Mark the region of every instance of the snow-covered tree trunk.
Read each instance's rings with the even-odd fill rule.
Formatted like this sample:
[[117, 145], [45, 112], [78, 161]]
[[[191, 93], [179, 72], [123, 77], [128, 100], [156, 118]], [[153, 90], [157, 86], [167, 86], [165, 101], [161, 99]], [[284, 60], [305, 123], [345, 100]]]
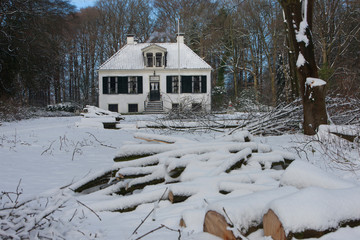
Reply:
[[327, 116], [325, 104], [325, 88], [326, 82], [318, 79], [318, 71], [315, 60], [314, 52], [314, 48], [311, 31], [312, 27], [312, 19], [314, 3], [314, 0], [279, 0], [284, 12], [284, 16], [287, 24], [289, 41], [294, 46], [295, 54], [297, 58], [296, 67], [297, 65], [297, 71], [303, 103], [304, 113], [304, 121], [303, 123], [304, 133], [308, 135], [314, 135], [319, 125], [323, 124], [327, 124]]

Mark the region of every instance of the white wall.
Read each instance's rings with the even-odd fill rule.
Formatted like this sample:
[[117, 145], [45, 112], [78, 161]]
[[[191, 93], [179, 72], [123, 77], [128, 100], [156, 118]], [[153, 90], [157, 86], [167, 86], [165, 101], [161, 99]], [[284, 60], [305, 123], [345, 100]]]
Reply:
[[[138, 112], [144, 112], [144, 103], [146, 100], [150, 88], [149, 83], [149, 77], [155, 73], [155, 75], [160, 76], [160, 91], [161, 93], [165, 111], [171, 110], [172, 103], [176, 103], [189, 102], [189, 98], [194, 102], [203, 103], [203, 107], [209, 112], [211, 109], [211, 69], [191, 70], [183, 69], [180, 71], [180, 75], [207, 75], [207, 93], [202, 93], [170, 94], [166, 93], [166, 76], [170, 75], [175, 76], [179, 74], [177, 69], [143, 69], [139, 70], [99, 70], [99, 107], [106, 110], [108, 109], [108, 104], [118, 104], [119, 113], [128, 113], [128, 104], [138, 104]], [[103, 94], [102, 83], [102, 77], [111, 77], [112, 76], [143, 76], [143, 94]]]

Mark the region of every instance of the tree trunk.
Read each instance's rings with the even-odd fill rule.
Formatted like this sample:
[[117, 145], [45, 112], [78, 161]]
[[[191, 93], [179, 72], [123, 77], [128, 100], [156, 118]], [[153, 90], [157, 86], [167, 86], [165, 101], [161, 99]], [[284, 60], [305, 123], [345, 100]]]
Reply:
[[[318, 78], [318, 72], [315, 60], [314, 52], [314, 48], [311, 31], [312, 27], [312, 20], [314, 0], [308, 0], [304, 2], [307, 4], [302, 11], [302, 2], [297, 0], [279, 0], [281, 5], [283, 8], [288, 30], [289, 40], [294, 46], [295, 54], [297, 58], [297, 63], [296, 63], [300, 86], [300, 89], [303, 102], [304, 114], [304, 123], [303, 121], [304, 134], [309, 135], [314, 135], [321, 124], [327, 124], [327, 116], [325, 104], [325, 86], [312, 86], [306, 85], [306, 78], [311, 77]], [[306, 23], [307, 21], [308, 27], [300, 26], [300, 23]], [[301, 36], [301, 27], [305, 28], [305, 32]], [[306, 17], [302, 15], [302, 12], [306, 13]], [[297, 35], [302, 38], [297, 39]], [[304, 61], [300, 61], [303, 56]]]

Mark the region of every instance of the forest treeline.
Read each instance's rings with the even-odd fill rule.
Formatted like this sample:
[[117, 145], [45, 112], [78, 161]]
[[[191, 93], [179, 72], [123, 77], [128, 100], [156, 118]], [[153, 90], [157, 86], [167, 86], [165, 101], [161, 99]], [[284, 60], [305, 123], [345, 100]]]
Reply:
[[[240, 103], [242, 97], [246, 95], [260, 102], [273, 105], [280, 101], [291, 101], [299, 96], [299, 84], [297, 78], [294, 54], [289, 48], [282, 9], [277, 0], [98, 0], [95, 6], [77, 10], [66, 0], [1, 0], [0, 5], [0, 102], [12, 99], [17, 103], [25, 105], [43, 105], [70, 101], [83, 104], [97, 104], [98, 86], [97, 70], [102, 63], [126, 44], [126, 34], [135, 34], [139, 42], [162, 42], [175, 41], [178, 18], [181, 32], [185, 33], [185, 43], [213, 67], [212, 80], [214, 109], [220, 108], [230, 100], [234, 103]], [[314, 8], [313, 30], [312, 34], [315, 48], [315, 55], [320, 77], [327, 82], [327, 91], [360, 97], [360, 15], [359, 0], [316, 0]]]

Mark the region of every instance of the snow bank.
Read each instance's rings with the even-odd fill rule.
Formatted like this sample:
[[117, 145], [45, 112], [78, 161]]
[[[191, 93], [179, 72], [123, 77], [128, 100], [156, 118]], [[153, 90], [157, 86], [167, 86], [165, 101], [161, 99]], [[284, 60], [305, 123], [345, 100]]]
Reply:
[[288, 196], [273, 201], [269, 206], [278, 217], [282, 224], [286, 233], [292, 232], [295, 233], [310, 229], [320, 231], [324, 231], [328, 229], [338, 228], [340, 224], [350, 220], [360, 220], [360, 201], [358, 201], [360, 197], [360, 187], [343, 189], [326, 189], [315, 187], [310, 187]]
[[345, 188], [349, 188], [357, 186], [357, 185], [351, 182], [341, 179], [334, 175], [326, 172], [309, 163], [299, 160], [295, 160], [297, 161], [292, 162], [289, 166], [285, 171], [280, 181], [281, 185], [289, 185], [294, 186], [298, 188], [304, 188], [314, 186], [331, 189]]

